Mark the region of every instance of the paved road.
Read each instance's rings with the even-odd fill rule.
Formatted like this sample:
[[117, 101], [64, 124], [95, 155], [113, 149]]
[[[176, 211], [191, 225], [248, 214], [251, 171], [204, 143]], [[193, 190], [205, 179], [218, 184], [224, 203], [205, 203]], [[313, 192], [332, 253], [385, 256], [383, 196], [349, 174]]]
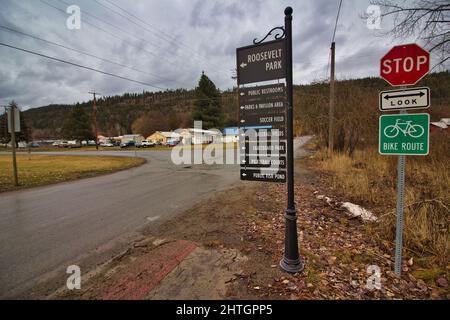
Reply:
[[[90, 264], [101, 262], [101, 254], [121, 243], [125, 246], [132, 239], [139, 235], [139, 230], [145, 227], [165, 220], [181, 212], [216, 192], [228, 188], [239, 180], [237, 165], [209, 165], [175, 166], [170, 159], [170, 151], [145, 151], [137, 154], [147, 159], [147, 163], [140, 167], [108, 175], [22, 191], [0, 194], [0, 298], [16, 297], [25, 294], [44, 278], [64, 274], [67, 266], [74, 264], [84, 267], [88, 260]], [[295, 140], [295, 150], [298, 155], [302, 154], [301, 146], [310, 139], [303, 137]], [[112, 155], [133, 156], [135, 152], [100, 152], [101, 155]], [[69, 155], [97, 155], [97, 152], [70, 152]], [[45, 154], [61, 155], [61, 152]]]
[[[114, 240], [135, 234], [137, 230], [151, 223], [158, 222], [186, 209], [214, 192], [227, 188], [239, 179], [238, 168], [233, 165], [213, 165], [175, 166], [170, 160], [170, 151], [148, 151], [138, 153], [149, 161], [140, 167], [108, 175], [22, 191], [0, 194], [0, 297], [5, 298], [20, 294], [32, 287], [46, 274], [58, 268], [64, 272], [66, 267], [72, 264], [78, 264], [84, 257], [98, 253], [101, 247]], [[134, 155], [134, 152], [101, 152], [102, 155]], [[95, 155], [97, 152], [71, 152], [70, 155]]]

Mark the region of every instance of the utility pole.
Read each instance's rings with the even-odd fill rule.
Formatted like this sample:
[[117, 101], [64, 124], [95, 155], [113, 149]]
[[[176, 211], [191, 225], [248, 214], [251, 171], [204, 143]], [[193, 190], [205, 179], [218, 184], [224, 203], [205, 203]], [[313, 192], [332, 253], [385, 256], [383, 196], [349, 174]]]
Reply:
[[10, 115], [10, 123], [11, 137], [12, 151], [13, 169], [14, 185], [17, 186], [19, 185], [18, 178], [17, 168], [16, 153], [16, 139], [15, 130], [16, 132], [15, 123], [15, 112], [16, 106], [12, 103], [9, 111]]
[[329, 132], [328, 149], [329, 157], [331, 157], [333, 152], [334, 142], [334, 119], [335, 97], [335, 42], [333, 41], [331, 45], [331, 64], [330, 87], [330, 93], [329, 116]]
[[89, 92], [89, 94], [93, 94], [93, 116], [94, 128], [95, 138], [96, 150], [98, 151], [98, 135], [97, 118], [97, 114], [96, 99], [96, 95], [100, 94], [99, 93], [93, 92]]

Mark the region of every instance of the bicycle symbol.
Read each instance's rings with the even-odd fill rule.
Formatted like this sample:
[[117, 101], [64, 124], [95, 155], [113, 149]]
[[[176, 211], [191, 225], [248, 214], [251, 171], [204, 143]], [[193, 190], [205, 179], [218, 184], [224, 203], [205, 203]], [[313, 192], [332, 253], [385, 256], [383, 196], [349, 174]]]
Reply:
[[425, 130], [421, 125], [417, 124], [412, 124], [412, 121], [409, 121], [401, 122], [401, 119], [397, 119], [395, 124], [387, 126], [384, 130], [384, 135], [388, 138], [394, 138], [398, 136], [401, 131], [405, 135], [403, 136], [408, 136], [408, 135], [413, 138], [419, 138], [424, 134]]

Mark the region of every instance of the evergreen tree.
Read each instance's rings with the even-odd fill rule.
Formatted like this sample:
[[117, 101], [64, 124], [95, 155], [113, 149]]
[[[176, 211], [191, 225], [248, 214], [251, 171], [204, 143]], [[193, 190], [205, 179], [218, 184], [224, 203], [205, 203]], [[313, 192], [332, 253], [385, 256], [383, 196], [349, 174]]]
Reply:
[[0, 143], [3, 144], [7, 144], [10, 140], [10, 136], [8, 132], [7, 125], [7, 117], [6, 113], [5, 113], [0, 116]]
[[203, 129], [217, 128], [221, 128], [223, 120], [222, 111], [220, 100], [220, 93], [213, 82], [206, 76], [203, 72], [199, 82], [198, 86], [195, 91], [195, 98], [194, 107], [192, 112], [192, 116], [193, 120], [203, 120]]
[[64, 125], [63, 130], [63, 134], [66, 139], [81, 141], [89, 140], [94, 139], [94, 135], [92, 131], [90, 119], [89, 115], [86, 113], [80, 105], [74, 106], [67, 119]]

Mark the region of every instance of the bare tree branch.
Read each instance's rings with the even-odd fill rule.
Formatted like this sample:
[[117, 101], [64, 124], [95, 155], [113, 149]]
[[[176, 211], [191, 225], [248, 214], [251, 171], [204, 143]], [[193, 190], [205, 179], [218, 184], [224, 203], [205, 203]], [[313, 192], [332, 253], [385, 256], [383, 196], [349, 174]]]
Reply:
[[449, 61], [450, 49], [450, 31], [449, 27], [450, 17], [450, 4], [449, 0], [419, 0], [409, 1], [375, 0], [371, 0], [370, 3], [381, 7], [382, 11], [381, 17], [387, 18], [390, 17], [393, 21], [393, 28], [383, 34], [393, 36], [397, 38], [403, 38], [416, 37], [417, 40], [423, 40], [426, 48], [430, 51], [435, 53], [435, 58], [437, 58], [437, 63], [432, 69], [439, 67], [445, 68]]

